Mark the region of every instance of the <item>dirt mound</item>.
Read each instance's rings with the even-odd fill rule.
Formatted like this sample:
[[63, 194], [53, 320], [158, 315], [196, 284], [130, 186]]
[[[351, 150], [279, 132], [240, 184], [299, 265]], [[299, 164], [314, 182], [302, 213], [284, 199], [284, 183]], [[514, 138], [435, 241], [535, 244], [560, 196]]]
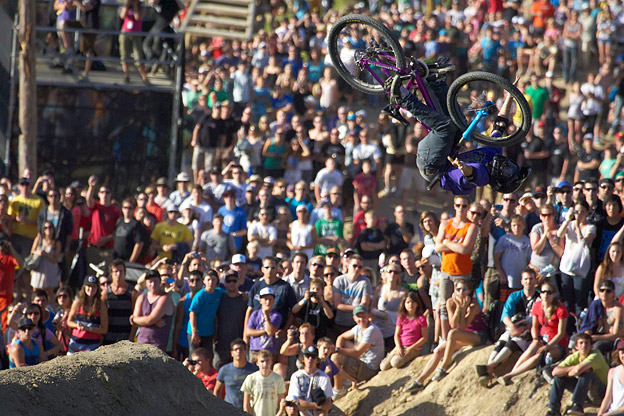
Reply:
[[0, 414], [8, 416], [19, 415], [48, 415], [57, 414], [82, 416], [91, 414], [104, 415], [232, 415], [245, 415], [241, 411], [208, 393], [202, 382], [179, 363], [165, 355], [155, 347], [127, 342], [121, 342], [114, 345], [103, 347], [94, 352], [83, 353], [61, 358], [32, 367], [0, 371]]
[[[459, 354], [448, 376], [437, 382], [428, 381], [424, 390], [415, 394], [399, 392], [401, 388], [414, 378], [424, 366], [429, 356], [416, 358], [408, 367], [381, 372], [358, 390], [351, 391], [336, 403], [348, 416], [412, 416], [416, 415], [437, 416], [498, 416], [502, 415], [511, 416], [534, 415], [545, 414], [550, 386], [546, 383], [537, 389], [531, 399], [529, 396], [535, 386], [536, 374], [534, 370], [515, 378], [512, 386], [503, 386], [495, 384], [489, 388], [483, 388], [478, 384], [473, 365], [477, 363], [485, 363], [493, 346], [470, 349]], [[571, 395], [567, 391], [562, 401], [562, 410], [569, 404]], [[589, 414], [596, 414], [597, 408], [586, 405], [585, 412]]]

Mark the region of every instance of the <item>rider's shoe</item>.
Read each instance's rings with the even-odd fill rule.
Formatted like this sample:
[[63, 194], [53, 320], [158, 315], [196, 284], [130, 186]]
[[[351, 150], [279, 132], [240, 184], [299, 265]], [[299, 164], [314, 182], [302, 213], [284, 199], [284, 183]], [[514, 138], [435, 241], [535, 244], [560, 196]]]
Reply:
[[501, 138], [506, 131], [507, 131], [509, 124], [509, 120], [506, 118], [498, 116], [495, 121], [494, 124], [493, 131], [492, 129], [491, 137]]
[[406, 126], [409, 126], [410, 124], [401, 114], [399, 108], [392, 104], [389, 104], [382, 108], [381, 112], [390, 116], [394, 118]]
[[388, 90], [390, 103], [393, 105], [400, 105], [402, 101], [402, 96], [401, 91], [402, 81], [400, 78], [400, 76], [395, 74], [387, 79], [384, 84], [385, 89]]

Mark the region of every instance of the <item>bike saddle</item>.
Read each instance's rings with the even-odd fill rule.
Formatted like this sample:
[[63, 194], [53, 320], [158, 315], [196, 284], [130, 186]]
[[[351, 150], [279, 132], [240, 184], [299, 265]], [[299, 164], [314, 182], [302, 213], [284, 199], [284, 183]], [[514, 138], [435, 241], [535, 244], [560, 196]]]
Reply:
[[408, 126], [410, 125], [409, 121], [408, 121], [402, 116], [400, 112], [400, 108], [392, 104], [387, 104], [386, 106], [382, 108], [381, 112], [388, 115], [402, 123], [403, 125]]

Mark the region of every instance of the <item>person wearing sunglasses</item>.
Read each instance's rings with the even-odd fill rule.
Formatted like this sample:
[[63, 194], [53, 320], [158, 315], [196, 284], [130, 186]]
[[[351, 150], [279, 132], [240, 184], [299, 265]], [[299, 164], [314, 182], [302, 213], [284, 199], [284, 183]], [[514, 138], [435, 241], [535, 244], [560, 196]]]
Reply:
[[461, 278], [471, 279], [473, 265], [471, 257], [479, 229], [468, 217], [469, 201], [466, 196], [456, 196], [454, 200], [455, 216], [446, 222], [441, 224], [435, 240], [435, 251], [442, 255], [441, 269], [442, 273], [440, 284], [440, 310], [442, 334], [442, 338], [446, 339], [449, 328], [449, 318], [446, 307], [446, 300], [450, 298], [453, 293], [453, 282]]
[[540, 299], [534, 303], [531, 312], [531, 331], [532, 341], [528, 348], [520, 357], [510, 372], [498, 378], [498, 383], [504, 385], [511, 385], [511, 379], [516, 376], [535, 368], [544, 356], [549, 353], [554, 363], [562, 358], [567, 351], [567, 340], [566, 327], [569, 314], [562, 302], [557, 298], [557, 286], [547, 281], [540, 286]]
[[573, 189], [572, 185], [567, 181], [560, 181], [554, 190], [556, 197], [556, 201], [554, 205], [557, 211], [558, 215], [557, 223], [561, 223], [565, 221], [566, 215], [569, 211], [574, 209], [574, 201], [572, 197]]
[[46, 360], [43, 347], [40, 342], [33, 339], [33, 334], [35, 326], [32, 320], [26, 317], [19, 320], [17, 325], [18, 329], [17, 334], [18, 339], [9, 346], [9, 368], [32, 366]]
[[121, 212], [118, 206], [112, 203], [112, 192], [110, 187], [106, 185], [100, 186], [96, 193], [96, 188], [100, 182], [97, 176], [93, 175], [88, 178], [88, 187], [86, 196], [87, 206], [91, 212], [91, 230], [88, 237], [89, 246], [87, 249], [87, 263], [97, 264], [104, 260], [108, 260], [112, 253], [114, 242], [114, 232], [117, 221], [121, 216]]
[[363, 275], [363, 260], [360, 255], [355, 254], [348, 259], [348, 268], [347, 273], [339, 276], [334, 280], [333, 304], [336, 308], [335, 328], [338, 333], [342, 333], [352, 328], [355, 324], [352, 312], [354, 307], [360, 304], [367, 306], [370, 304], [373, 292], [370, 279]]
[[599, 285], [596, 299], [592, 301], [588, 308], [587, 313], [581, 324], [579, 331], [591, 335], [594, 348], [606, 355], [613, 351], [614, 345], [614, 341], [624, 337], [624, 308], [620, 302], [616, 299], [616, 288], [614, 282], [610, 280], [602, 280]]
[[563, 253], [565, 241], [565, 236], [559, 237], [557, 234], [557, 227], [555, 223], [555, 218], [556, 212], [552, 205], [547, 204], [542, 206], [539, 210], [541, 222], [533, 227], [529, 235], [531, 243], [532, 254], [531, 255], [530, 266], [538, 272], [547, 266], [551, 264], [558, 269], [560, 259]]

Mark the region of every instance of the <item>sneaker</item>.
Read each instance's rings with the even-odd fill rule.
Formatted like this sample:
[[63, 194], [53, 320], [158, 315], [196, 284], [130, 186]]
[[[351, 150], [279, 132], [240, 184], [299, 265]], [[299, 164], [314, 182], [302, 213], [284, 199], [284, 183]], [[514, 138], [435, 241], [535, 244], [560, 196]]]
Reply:
[[576, 403], [572, 403], [568, 409], [566, 410], [565, 415], [581, 416], [585, 414], [583, 410], [582, 406]]
[[552, 409], [549, 409], [546, 414], [546, 416], [560, 416], [560, 412], [556, 411]]
[[479, 377], [478, 381], [481, 386], [485, 388], [487, 388], [489, 384], [490, 377], [487, 375], [485, 376], [483, 376]]
[[552, 368], [546, 367], [542, 370], [541, 374], [548, 384], [552, 384], [554, 380], [554, 378], [552, 375]]
[[487, 376], [488, 375], [487, 371], [487, 367], [484, 365], [474, 365], [474, 368], [476, 372], [479, 377]]
[[503, 386], [508, 386], [514, 383], [509, 379], [505, 378], [501, 376], [497, 378], [497, 382]]
[[417, 392], [423, 389], [424, 389], [424, 385], [417, 380], [415, 380], [403, 388], [404, 393], [405, 392]]
[[384, 85], [385, 88], [388, 92], [390, 96], [390, 103], [394, 105], [399, 105], [402, 101], [402, 96], [401, 91], [402, 81], [399, 75], [397, 74], [385, 80]]
[[441, 367], [439, 367], [436, 372], [432, 378], [432, 381], [438, 381], [442, 379], [448, 375], [447, 371]]
[[348, 391], [348, 389], [347, 388], [343, 386], [344, 387], [340, 390], [334, 390], [334, 396], [333, 394], [332, 400], [337, 400], [342, 397], [345, 396]]
[[386, 106], [382, 108], [381, 112], [388, 115], [393, 118], [397, 120], [402, 124], [409, 127], [410, 123], [401, 115], [399, 108], [395, 105], [391, 104], [387, 104]]

